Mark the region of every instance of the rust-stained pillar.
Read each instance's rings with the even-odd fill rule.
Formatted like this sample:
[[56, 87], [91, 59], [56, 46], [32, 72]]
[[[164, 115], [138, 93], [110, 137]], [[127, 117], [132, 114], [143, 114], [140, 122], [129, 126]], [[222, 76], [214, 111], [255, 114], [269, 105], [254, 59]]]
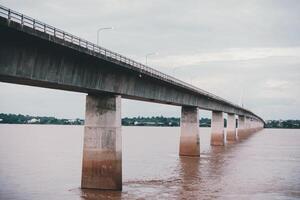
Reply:
[[224, 144], [224, 121], [223, 112], [216, 111], [212, 111], [211, 129], [211, 145], [216, 146], [223, 146]]
[[249, 118], [249, 132], [251, 133], [255, 132], [253, 130], [253, 119], [251, 118]]
[[259, 131], [256, 119], [254, 122], [254, 128], [256, 132]]
[[237, 135], [238, 139], [244, 138], [243, 137], [246, 131], [245, 130], [245, 116], [238, 116], [238, 126]]
[[235, 142], [237, 140], [236, 135], [236, 119], [235, 114], [228, 114], [227, 117], [227, 131], [226, 140], [229, 142]]
[[200, 156], [200, 151], [199, 130], [199, 116], [198, 109], [199, 108], [195, 107], [182, 106], [181, 115], [181, 124], [180, 122], [181, 129], [180, 144], [179, 155], [182, 156]]
[[82, 176], [81, 187], [84, 188], [104, 189], [117, 190], [122, 190], [122, 153], [121, 130], [121, 96], [105, 95], [98, 96], [90, 95], [86, 95], [86, 112], [84, 132], [83, 162], [82, 169]]
[[248, 136], [251, 132], [251, 119], [248, 117], [246, 117], [246, 128], [248, 129], [246, 129]]
[[252, 118], [251, 125], [252, 132], [255, 133], [257, 131], [255, 125], [256, 127], [255, 123], [255, 119]]
[[258, 131], [261, 130], [260, 125], [260, 121], [257, 120], [256, 122], [256, 126]]
[[243, 133], [245, 136], [248, 132], [248, 117], [245, 116], [244, 127]]
[[245, 124], [246, 126], [246, 132], [247, 136], [250, 136], [248, 135], [252, 133], [251, 130], [251, 118], [247, 117], [246, 118]]
[[260, 126], [259, 126], [261, 131], [261, 129], [264, 129], [264, 125], [266, 125], [262, 122], [260, 122]]
[[258, 121], [257, 119], [256, 123], [258, 125], [256, 125], [257, 127], [257, 131], [262, 130], [264, 127], [264, 123], [262, 121]]
[[256, 119], [254, 118], [252, 122], [252, 126], [253, 132], [259, 131], [257, 129], [256, 123]]

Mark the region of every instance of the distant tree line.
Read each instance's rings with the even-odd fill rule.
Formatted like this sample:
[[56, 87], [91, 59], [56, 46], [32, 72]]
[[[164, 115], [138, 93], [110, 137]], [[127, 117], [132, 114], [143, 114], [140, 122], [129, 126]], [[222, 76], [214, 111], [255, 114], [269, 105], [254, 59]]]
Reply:
[[41, 117], [25, 115], [17, 114], [19, 115], [13, 114], [8, 114], [0, 113], [0, 123], [5, 124], [49, 124], [68, 125], [80, 125], [84, 124], [84, 121], [81, 119], [58, 119], [54, 117]]
[[[131, 117], [133, 118], [126, 117], [122, 119], [122, 125], [125, 126], [180, 126], [180, 118], [172, 117], [168, 117], [158, 116], [156, 117]], [[210, 119], [206, 118], [201, 118], [199, 121], [200, 126], [203, 127], [210, 127], [211, 121]]]
[[[60, 119], [53, 117], [42, 117], [25, 115], [17, 114], [19, 115], [13, 114], [8, 114], [0, 113], [0, 124], [47, 124], [70, 125], [83, 125], [85, 120], [76, 118], [77, 119]], [[122, 119], [122, 125], [125, 126], [180, 126], [180, 118], [172, 117], [165, 117], [161, 116], [151, 117], [142, 117], [126, 117]], [[300, 128], [300, 120], [267, 120], [266, 123], [265, 128]], [[207, 118], [200, 118], [199, 123], [200, 127], [210, 127], [211, 123], [211, 119]], [[226, 119], [224, 119], [224, 124], [226, 128]]]
[[300, 127], [300, 120], [269, 120], [265, 122], [267, 123], [266, 124], [265, 128], [284, 128], [299, 129]]
[[[47, 124], [70, 125], [83, 125], [85, 120], [81, 119], [60, 119], [53, 117], [44, 117], [24, 115], [18, 114], [19, 115], [13, 114], [8, 114], [0, 113], [0, 124]], [[180, 126], [180, 118], [158, 116], [160, 117], [134, 117], [130, 118], [126, 117], [122, 119], [122, 125], [125, 126]], [[207, 118], [202, 118], [199, 122], [202, 127], [210, 127], [211, 120]]]

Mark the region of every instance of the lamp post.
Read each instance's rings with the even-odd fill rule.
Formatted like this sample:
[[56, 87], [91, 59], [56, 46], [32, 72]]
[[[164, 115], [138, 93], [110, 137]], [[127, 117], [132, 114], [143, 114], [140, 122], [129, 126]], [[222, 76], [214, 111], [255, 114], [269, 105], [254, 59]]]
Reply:
[[103, 28], [99, 28], [97, 31], [97, 44], [99, 47], [99, 39], [100, 31], [107, 30], [111, 30], [114, 28], [112, 27], [101, 27]]
[[151, 53], [149, 53], [145, 55], [146, 62], [146, 66], [148, 62], [148, 56], [155, 55], [157, 55], [157, 53], [153, 52]]

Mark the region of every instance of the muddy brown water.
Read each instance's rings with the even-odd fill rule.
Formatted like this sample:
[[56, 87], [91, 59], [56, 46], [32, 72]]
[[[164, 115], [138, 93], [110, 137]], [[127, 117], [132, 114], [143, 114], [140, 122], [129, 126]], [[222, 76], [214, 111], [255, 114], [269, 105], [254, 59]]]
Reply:
[[80, 190], [83, 132], [83, 126], [14, 125], [0, 125], [0, 199], [6, 200], [13, 199], [31, 200], [52, 199], [74, 200], [113, 199], [258, 199], [300, 199], [300, 130], [276, 129], [266, 129], [252, 135], [248, 138], [235, 144], [229, 144], [224, 147], [210, 147], [210, 128], [200, 128], [201, 158], [178, 157], [180, 129], [165, 127], [122, 127], [123, 151], [123, 192], [91, 190]]

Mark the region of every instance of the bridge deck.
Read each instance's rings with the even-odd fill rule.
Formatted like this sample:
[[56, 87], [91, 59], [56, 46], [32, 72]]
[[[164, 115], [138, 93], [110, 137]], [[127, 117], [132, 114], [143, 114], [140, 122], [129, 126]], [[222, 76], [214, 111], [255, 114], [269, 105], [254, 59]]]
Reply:
[[119, 94], [126, 98], [176, 105], [195, 106], [203, 109], [233, 113], [263, 120], [252, 112], [215, 95], [168, 75], [128, 58], [56, 28], [24, 15], [1, 6], [0, 7], [1, 46], [0, 49], [0, 81], [67, 90], [90, 93], [97, 93], [106, 92], [115, 94]]

